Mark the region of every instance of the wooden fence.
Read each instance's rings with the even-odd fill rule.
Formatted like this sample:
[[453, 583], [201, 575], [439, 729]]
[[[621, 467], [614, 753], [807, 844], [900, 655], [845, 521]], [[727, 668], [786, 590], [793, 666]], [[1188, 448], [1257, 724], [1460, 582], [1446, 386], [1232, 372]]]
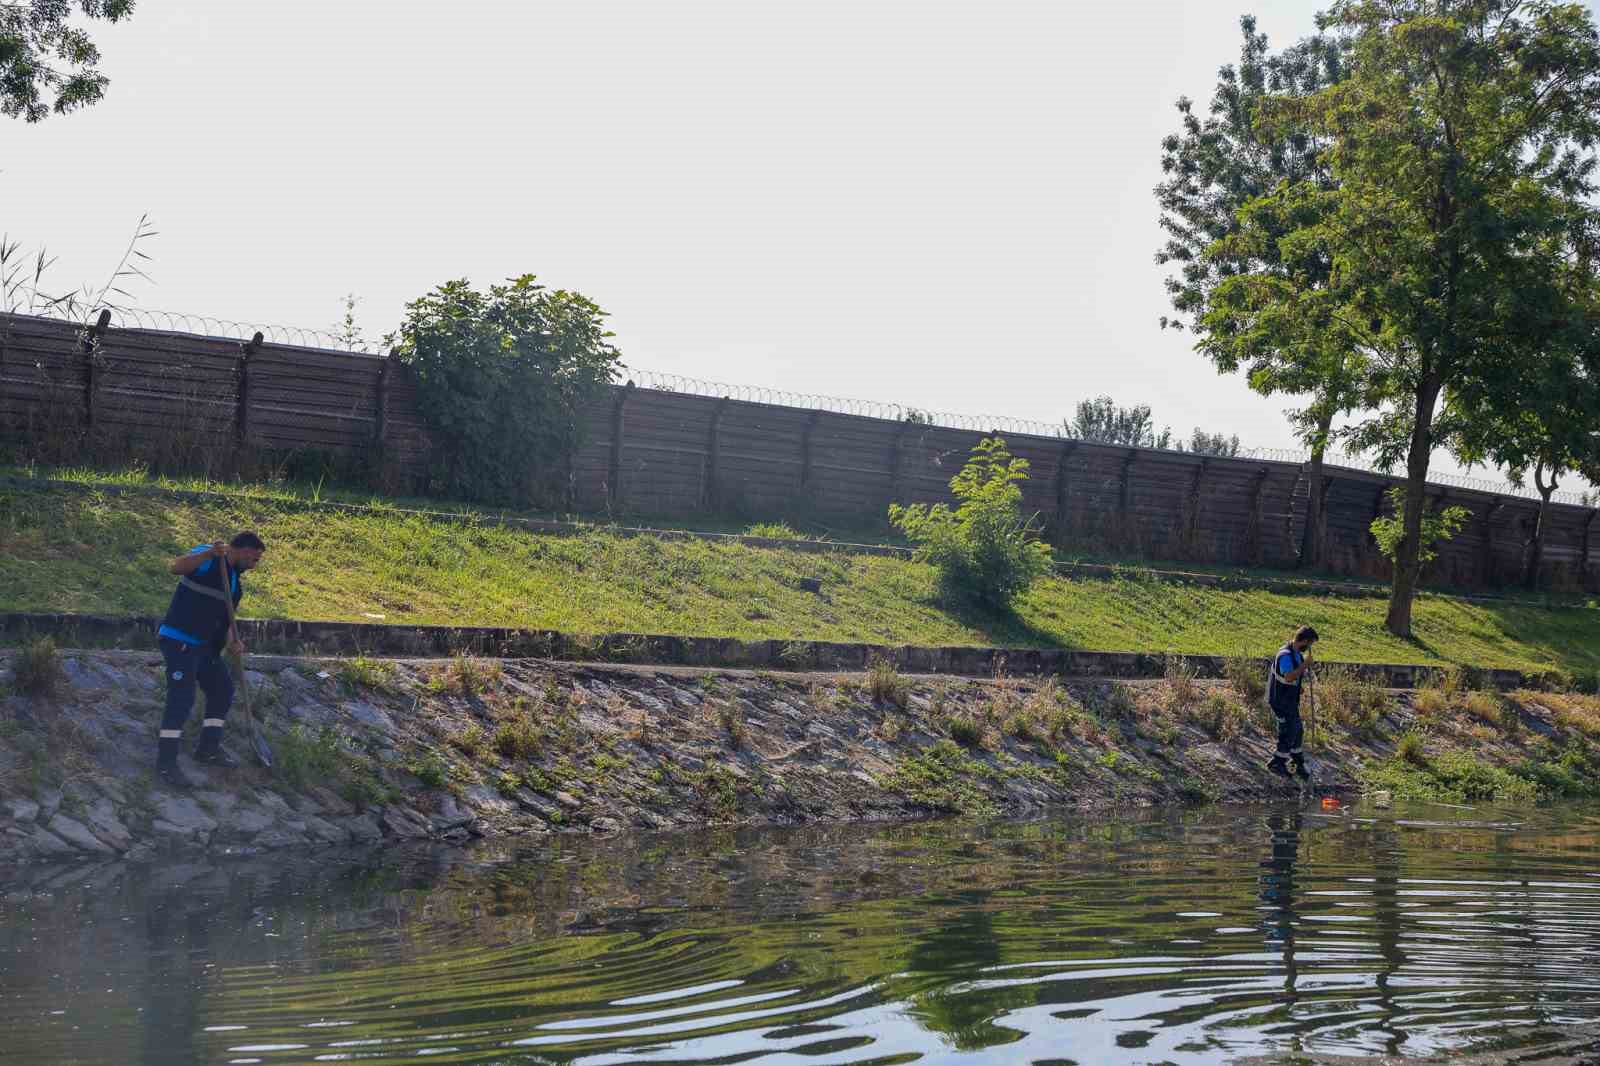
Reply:
[[[166, 468], [213, 474], [251, 471], [310, 455], [334, 458], [388, 490], [423, 488], [428, 476], [428, 440], [416, 410], [415, 385], [402, 364], [372, 355], [152, 330], [96, 329], [49, 319], [0, 315], [0, 435], [35, 452], [100, 460], [144, 457]], [[569, 506], [581, 512], [670, 517], [701, 513], [736, 514], [753, 519], [801, 516], [864, 526], [883, 522], [888, 504], [947, 500], [949, 480], [984, 434], [915, 423], [633, 387], [620, 385], [582, 414], [585, 443], [564, 462]], [[1297, 564], [1306, 521], [1307, 480], [1301, 464], [1213, 457], [1005, 433], [1011, 451], [1032, 463], [1023, 495], [1056, 542], [1157, 559], [1288, 567]], [[1441, 548], [1429, 578], [1463, 586], [1492, 587], [1516, 581], [1538, 504], [1525, 498], [1430, 484], [1430, 507], [1463, 506], [1473, 515], [1466, 528]], [[1329, 569], [1377, 578], [1388, 574], [1368, 530], [1396, 480], [1364, 471], [1330, 466], [1324, 484]], [[1551, 504], [1540, 583], [1560, 590], [1600, 586], [1600, 546], [1593, 508]]]

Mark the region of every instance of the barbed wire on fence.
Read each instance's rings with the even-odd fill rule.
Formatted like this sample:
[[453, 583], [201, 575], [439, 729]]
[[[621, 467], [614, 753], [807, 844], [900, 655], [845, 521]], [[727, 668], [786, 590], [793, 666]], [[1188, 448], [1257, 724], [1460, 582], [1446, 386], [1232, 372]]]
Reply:
[[[1067, 425], [1003, 415], [954, 413], [898, 403], [792, 391], [774, 387], [734, 383], [630, 366], [624, 377], [640, 388], [896, 421], [912, 421], [936, 427], [979, 432], [999, 432], [1068, 440], [1074, 439]], [[205, 315], [140, 308], [113, 307], [111, 320], [115, 327], [195, 334], [245, 341], [258, 331], [276, 343], [359, 354], [372, 354], [363, 338], [361, 348], [344, 348], [339, 337], [328, 330], [238, 321]], [[1496, 495], [1538, 499], [1533, 488], [1466, 475], [1437, 472], [1429, 474], [1428, 483]], [[1234, 458], [1291, 464], [1310, 462], [1308, 450], [1253, 446], [1240, 449]], [[1332, 450], [1323, 456], [1326, 464], [1394, 477], [1393, 472], [1366, 458]], [[1593, 508], [1593, 497], [1581, 492], [1557, 491], [1551, 501]], [[1181, 449], [1153, 449], [1179, 453]], [[93, 321], [98, 309], [84, 323]]]
[[[676, 393], [730, 399], [900, 421], [917, 421], [937, 427], [980, 432], [1001, 432], [1062, 439], [1075, 439], [1065, 423], [1050, 423], [1008, 416], [959, 414], [889, 402], [846, 398], [822, 394], [795, 392], [769, 387], [738, 385], [673, 373], [630, 367], [626, 376], [635, 386]], [[1537, 499], [1535, 490], [1489, 479], [1440, 472], [1429, 475], [1429, 483], [1498, 495]], [[1241, 448], [1234, 458], [1301, 465], [1310, 461], [1309, 450], [1266, 447]], [[1337, 451], [1324, 454], [1325, 464], [1389, 476], [1394, 474], [1369, 459]], [[1593, 507], [1590, 498], [1579, 492], [1562, 491], [1552, 494], [1551, 501]], [[1182, 449], [1150, 449], [1180, 454]]]
[[[372, 354], [364, 342], [357, 348], [346, 348], [340, 338], [330, 331], [278, 324], [243, 322], [213, 316], [142, 308], [110, 307], [112, 324], [117, 328], [138, 329], [183, 333], [245, 341], [257, 332], [274, 343], [292, 346], [327, 349], [354, 354]], [[92, 322], [99, 313], [98, 308], [87, 317], [86, 322]]]

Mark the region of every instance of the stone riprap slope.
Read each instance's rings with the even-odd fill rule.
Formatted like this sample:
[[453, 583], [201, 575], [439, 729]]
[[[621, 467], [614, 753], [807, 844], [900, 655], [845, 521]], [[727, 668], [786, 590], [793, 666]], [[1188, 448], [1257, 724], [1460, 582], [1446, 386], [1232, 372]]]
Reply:
[[[162, 700], [160, 661], [153, 652], [62, 652], [23, 675], [15, 651], [0, 672], [0, 866], [94, 856], [143, 858], [180, 849], [230, 853], [417, 839], [463, 842], [477, 836], [914, 818], [935, 815], [1014, 816], [1060, 807], [1261, 799], [1296, 794], [1260, 769], [1273, 746], [1269, 720], [1255, 699], [1225, 682], [1193, 681], [1179, 669], [1165, 682], [904, 677], [887, 670], [848, 675], [711, 672], [688, 669], [560, 664], [539, 660], [327, 660], [253, 656], [246, 680], [277, 757], [274, 769], [211, 770], [183, 762], [198, 789], [184, 794], [158, 785], [150, 771]], [[1588, 781], [1600, 709], [1592, 697], [1436, 691], [1395, 693], [1350, 679], [1328, 678], [1315, 755], [1320, 792], [1354, 789], [1380, 771], [1401, 790], [1463, 757], [1488, 776], [1465, 781], [1455, 769], [1434, 783], [1526, 799]], [[1529, 769], [1561, 760], [1571, 773], [1545, 781]], [[243, 759], [247, 754], [236, 706], [228, 744]]]

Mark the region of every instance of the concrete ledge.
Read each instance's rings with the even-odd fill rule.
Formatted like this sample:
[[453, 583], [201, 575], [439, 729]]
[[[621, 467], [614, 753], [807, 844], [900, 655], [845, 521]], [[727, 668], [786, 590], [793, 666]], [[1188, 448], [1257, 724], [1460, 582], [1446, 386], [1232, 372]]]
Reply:
[[[253, 651], [269, 654], [429, 658], [465, 654], [489, 657], [796, 671], [862, 671], [881, 658], [906, 673], [972, 677], [1013, 676], [1065, 676], [1139, 679], [1163, 677], [1168, 657], [1160, 653], [1084, 651], [1054, 648], [1029, 648], [892, 646], [814, 641], [790, 641], [621, 633], [589, 635], [500, 627], [468, 627], [287, 620], [240, 620], [241, 635]], [[0, 641], [10, 644], [46, 635], [69, 647], [153, 648], [159, 619], [68, 614], [0, 613]], [[1439, 667], [1409, 664], [1321, 664], [1325, 668], [1340, 665], [1389, 688], [1411, 688], [1441, 672]], [[1476, 670], [1483, 683], [1501, 689], [1540, 686], [1542, 677], [1506, 669]], [[1186, 655], [1185, 660], [1201, 677], [1222, 678], [1227, 661], [1223, 656]]]

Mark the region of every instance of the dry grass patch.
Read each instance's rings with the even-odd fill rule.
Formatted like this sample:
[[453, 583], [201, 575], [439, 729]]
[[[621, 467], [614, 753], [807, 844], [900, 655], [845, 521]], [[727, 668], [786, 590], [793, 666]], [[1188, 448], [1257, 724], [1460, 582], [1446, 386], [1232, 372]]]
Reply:
[[58, 650], [52, 638], [43, 637], [23, 645], [12, 657], [13, 684], [17, 691], [30, 696], [46, 697], [54, 694], [64, 677]]
[[1196, 724], [1215, 740], [1228, 741], [1236, 738], [1243, 729], [1248, 720], [1244, 710], [1232, 702], [1222, 692], [1213, 692], [1189, 706], [1187, 718]]
[[1435, 721], [1442, 717], [1449, 709], [1449, 701], [1443, 692], [1437, 688], [1425, 687], [1412, 691], [1411, 705], [1418, 718], [1427, 721]]
[[463, 655], [457, 655], [434, 671], [428, 682], [429, 689], [436, 693], [463, 696], [476, 696], [488, 693], [499, 684], [502, 676], [502, 666], [499, 660], [474, 658]]
[[1382, 718], [1389, 706], [1389, 697], [1383, 686], [1362, 676], [1356, 671], [1347, 667], [1327, 667], [1314, 674], [1311, 690], [1321, 709], [1325, 709], [1344, 728], [1370, 733], [1376, 732]]
[[1267, 664], [1266, 660], [1241, 653], [1227, 657], [1224, 662], [1223, 675], [1247, 707], [1254, 707], [1265, 700]]
[[901, 677], [895, 665], [890, 661], [880, 658], [873, 661], [868, 672], [868, 690], [874, 703], [891, 705], [904, 710], [908, 699], [909, 686], [905, 679]]
[[1169, 708], [1180, 712], [1194, 703], [1200, 698], [1200, 691], [1196, 681], [1199, 672], [1184, 656], [1169, 654], [1165, 657], [1164, 668], [1164, 675]]

